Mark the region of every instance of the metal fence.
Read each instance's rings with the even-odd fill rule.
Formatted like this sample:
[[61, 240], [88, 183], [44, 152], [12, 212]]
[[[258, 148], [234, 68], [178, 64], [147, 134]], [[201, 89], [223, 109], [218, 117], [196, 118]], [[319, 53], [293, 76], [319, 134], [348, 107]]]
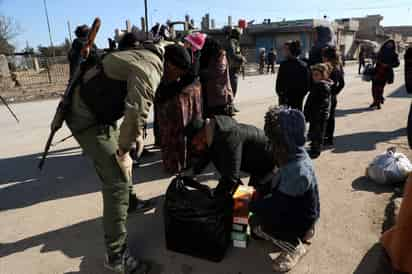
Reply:
[[26, 55], [22, 56], [8, 56], [7, 58], [10, 70], [10, 77], [15, 86], [28, 88], [45, 85], [62, 84], [67, 83], [69, 78], [69, 64], [66, 56], [48, 57]]

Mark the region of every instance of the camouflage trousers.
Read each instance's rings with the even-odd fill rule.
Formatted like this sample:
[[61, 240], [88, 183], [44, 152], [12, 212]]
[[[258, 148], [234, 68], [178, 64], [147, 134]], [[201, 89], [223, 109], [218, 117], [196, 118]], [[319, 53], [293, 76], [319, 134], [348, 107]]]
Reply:
[[116, 160], [115, 155], [118, 148], [118, 140], [119, 132], [116, 126], [103, 125], [97, 125], [93, 115], [81, 99], [78, 90], [73, 95], [71, 110], [66, 121], [75, 138], [80, 145], [87, 157], [92, 160], [98, 175], [102, 183], [103, 207], [103, 221], [104, 235], [107, 253], [110, 255], [120, 252], [126, 243], [127, 237], [126, 221], [129, 202], [129, 196], [133, 191], [133, 187], [131, 182], [122, 172]]

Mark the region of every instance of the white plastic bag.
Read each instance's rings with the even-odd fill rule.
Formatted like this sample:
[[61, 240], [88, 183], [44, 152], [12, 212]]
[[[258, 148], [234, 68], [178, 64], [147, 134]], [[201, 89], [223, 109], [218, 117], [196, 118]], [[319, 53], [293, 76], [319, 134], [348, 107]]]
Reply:
[[396, 152], [396, 148], [389, 148], [386, 153], [377, 156], [368, 167], [367, 172], [368, 177], [377, 183], [382, 184], [392, 184], [401, 182], [406, 180], [409, 173], [412, 172], [412, 165], [408, 158], [404, 154]]

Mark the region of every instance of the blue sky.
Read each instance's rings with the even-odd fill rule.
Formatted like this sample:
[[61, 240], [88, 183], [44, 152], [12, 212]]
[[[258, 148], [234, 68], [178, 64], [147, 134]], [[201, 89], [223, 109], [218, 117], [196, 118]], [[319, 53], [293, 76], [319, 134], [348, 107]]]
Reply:
[[[332, 18], [356, 17], [371, 14], [380, 14], [384, 16], [383, 25], [412, 25], [412, 0], [327, 0], [248, 0], [172, 0], [168, 1], [162, 0], [149, 0], [149, 23], [164, 22], [168, 19], [183, 19], [185, 14], [191, 14], [198, 26], [202, 16], [208, 12], [216, 21], [218, 26], [224, 25], [228, 15], [232, 15], [235, 22], [239, 18], [261, 21], [265, 18], [271, 18], [273, 22], [284, 18], [288, 20], [311, 18], [320, 18], [325, 14]], [[144, 0], [47, 0], [54, 44], [62, 43], [68, 35], [67, 21], [71, 22], [72, 30], [77, 25], [85, 23], [90, 24], [95, 16], [99, 16], [102, 20], [102, 27], [97, 42], [99, 47], [105, 47], [107, 38], [113, 36], [115, 28], [123, 28], [126, 19], [130, 19], [135, 25], [140, 25], [140, 17], [144, 15]], [[0, 0], [0, 14], [12, 17], [18, 22], [22, 30], [21, 34], [14, 41], [15, 45], [20, 49], [25, 47], [27, 40], [30, 46], [36, 47], [40, 44], [47, 45], [49, 41], [46, 21], [44, 13], [43, 0]]]

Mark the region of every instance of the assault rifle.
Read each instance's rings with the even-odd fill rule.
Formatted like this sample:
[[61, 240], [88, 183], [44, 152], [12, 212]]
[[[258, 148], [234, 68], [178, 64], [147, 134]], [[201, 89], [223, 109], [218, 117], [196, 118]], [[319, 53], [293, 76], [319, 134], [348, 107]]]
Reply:
[[[78, 81], [81, 75], [81, 66], [78, 66], [66, 89], [60, 102], [58, 106], [55, 114], [51, 124], [51, 131], [48, 138], [41, 160], [39, 163], [38, 168], [42, 170], [49, 151], [54, 137], [56, 133], [62, 126], [66, 118], [66, 115], [69, 110], [71, 103], [71, 99], [74, 88]], [[89, 33], [86, 45], [82, 48], [81, 53], [83, 60], [87, 59], [87, 58], [96, 38], [98, 32], [101, 25], [101, 20], [97, 17], [94, 21], [91, 29]]]
[[18, 124], [19, 122], [19, 120], [17, 116], [10, 107], [5, 99], [0, 95], [0, 99], [9, 111], [13, 117], [14, 117], [17, 122]]

